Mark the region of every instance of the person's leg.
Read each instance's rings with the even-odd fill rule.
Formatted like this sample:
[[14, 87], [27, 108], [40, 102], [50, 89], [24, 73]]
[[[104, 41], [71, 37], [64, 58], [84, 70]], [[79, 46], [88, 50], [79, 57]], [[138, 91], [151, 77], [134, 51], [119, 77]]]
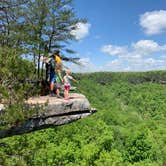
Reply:
[[56, 86], [56, 94], [58, 98], [61, 98], [60, 93], [61, 87], [61, 83], [58, 83], [57, 81]]
[[66, 84], [64, 87], [64, 99], [67, 100], [68, 98], [68, 86]]
[[57, 96], [55, 95], [56, 91], [54, 93], [54, 89], [56, 78], [56, 76], [54, 72], [51, 72], [50, 75], [50, 90], [51, 96]]
[[69, 91], [67, 89], [66, 93], [66, 97], [68, 100], [69, 96]]
[[54, 87], [54, 73], [52, 72], [50, 72], [50, 92], [53, 93]]
[[69, 94], [70, 88], [70, 84], [68, 87], [68, 92], [67, 93], [68, 99], [70, 99]]
[[54, 91], [54, 87], [55, 83], [53, 82], [51, 82], [50, 85], [50, 95], [51, 97], [55, 97], [56, 95]]
[[67, 99], [67, 92], [68, 91], [64, 90], [64, 99]]
[[57, 88], [56, 93], [58, 98], [62, 98], [60, 95], [60, 90], [61, 89]]
[[60, 90], [57, 88], [56, 92], [57, 96], [60, 96]]
[[66, 97], [66, 85], [64, 85], [64, 100]]
[[54, 82], [51, 82], [50, 85], [50, 91], [53, 92], [54, 88]]
[[70, 86], [67, 86], [66, 91], [66, 98], [69, 99], [69, 94]]
[[50, 80], [50, 94], [52, 97], [56, 96], [54, 90], [55, 82], [55, 78], [53, 76]]
[[54, 87], [56, 80], [56, 76], [54, 72], [50, 72], [50, 91], [54, 91]]
[[67, 89], [65, 92], [64, 98], [65, 100], [69, 100], [69, 91]]

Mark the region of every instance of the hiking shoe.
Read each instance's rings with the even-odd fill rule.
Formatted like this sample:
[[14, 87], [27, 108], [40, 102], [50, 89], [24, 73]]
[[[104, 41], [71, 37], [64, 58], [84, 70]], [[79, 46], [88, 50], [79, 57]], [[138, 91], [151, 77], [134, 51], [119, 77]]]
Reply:
[[57, 98], [63, 99], [61, 98], [64, 98], [59, 95], [57, 95]]
[[56, 94], [52, 93], [51, 92], [50, 97], [56, 97]]
[[69, 98], [65, 98], [63, 99], [69, 101], [71, 99]]

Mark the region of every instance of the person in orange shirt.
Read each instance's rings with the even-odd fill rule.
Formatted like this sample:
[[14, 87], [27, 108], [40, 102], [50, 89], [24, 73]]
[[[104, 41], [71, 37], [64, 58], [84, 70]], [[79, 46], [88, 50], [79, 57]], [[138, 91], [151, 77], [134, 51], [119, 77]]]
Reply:
[[59, 56], [60, 51], [59, 50], [55, 50], [54, 53], [56, 64], [57, 68], [56, 66], [56, 94], [58, 98], [61, 98], [60, 94], [61, 86], [62, 88], [63, 79], [61, 75], [62, 67], [62, 61], [60, 55]]
[[54, 52], [55, 58], [55, 62], [56, 60], [57, 65], [61, 64], [61, 59], [59, 53], [61, 52], [59, 50], [55, 50]]

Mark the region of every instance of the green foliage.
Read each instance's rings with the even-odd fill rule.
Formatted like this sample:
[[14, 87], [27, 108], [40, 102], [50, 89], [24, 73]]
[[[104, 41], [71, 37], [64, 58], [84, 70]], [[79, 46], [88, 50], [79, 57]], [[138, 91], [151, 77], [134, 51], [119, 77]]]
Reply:
[[[31, 133], [3, 139], [0, 140], [0, 165], [11, 166], [17, 165], [24, 166], [28, 165], [55, 166], [59, 165], [70, 166], [88, 166], [92, 165], [97, 166], [157, 166], [162, 166], [166, 165], [166, 150], [165, 146], [166, 142], [166, 86], [159, 84], [166, 81], [166, 71], [153, 71], [155, 72], [119, 73], [110, 73], [76, 74], [75, 77], [80, 80], [78, 87], [78, 91], [86, 95], [93, 107], [97, 108], [98, 112], [90, 117], [62, 126], [38, 131]], [[21, 81], [33, 78], [36, 70], [36, 64], [38, 64], [38, 77], [43, 70], [39, 71], [40, 57], [42, 53], [46, 54], [57, 47], [69, 53], [75, 53], [71, 50], [65, 48], [67, 42], [74, 39], [70, 32], [79, 21], [86, 21], [77, 18], [72, 7], [72, 0], [11, 0], [0, 2], [1, 10], [1, 16], [0, 31], [1, 35], [0, 48], [0, 102], [7, 104], [6, 112], [0, 112], [0, 130], [7, 129], [19, 124], [31, 116], [34, 110], [25, 111], [23, 103], [24, 99], [30, 96], [38, 93], [38, 89]], [[22, 55], [28, 55], [29, 60], [23, 60]], [[35, 64], [31, 63], [32, 55]]]
[[121, 154], [118, 150], [114, 149], [110, 152], [106, 151], [104, 151], [100, 152], [100, 154], [99, 159], [95, 161], [95, 165], [98, 166], [104, 166], [102, 165], [107, 166], [121, 166], [123, 163], [122, 155]]
[[153, 151], [151, 150], [152, 148], [152, 144], [154, 144], [151, 139], [150, 136], [149, 138], [147, 132], [143, 130], [144, 131], [140, 131], [142, 132], [137, 134], [133, 133], [133, 134], [127, 141], [126, 145], [126, 149], [127, 153], [125, 155], [128, 161], [132, 162], [130, 163], [138, 162], [145, 159], [149, 158], [153, 155]]
[[[96, 73], [94, 74], [77, 74], [76, 77], [80, 79], [78, 86], [78, 91], [86, 95], [93, 107], [97, 108], [98, 112], [87, 118], [62, 126], [42, 130], [26, 134], [3, 139], [0, 142], [0, 165], [17, 165], [20, 163], [23, 165], [42, 165], [55, 166], [59, 165], [70, 166], [75, 166], [79, 165], [84, 166], [89, 166], [91, 165], [98, 166], [162, 166], [166, 165], [166, 150], [165, 146], [166, 142], [166, 120], [165, 99], [166, 89], [165, 85], [149, 82], [145, 82], [141, 84], [131, 84], [128, 80], [128, 75], [136, 77], [137, 73], [122, 73], [120, 78], [120, 73], [103, 73]], [[102, 85], [100, 75], [104, 79], [105, 74], [108, 82], [107, 84]], [[112, 81], [108, 79], [112, 77]], [[13, 111], [15, 116], [16, 111]], [[143, 75], [147, 76], [144, 72]], [[118, 82], [116, 81], [119, 76]]]
[[33, 72], [34, 67], [33, 63], [27, 60], [24, 60], [21, 58], [20, 51], [16, 49], [12, 49], [7, 47], [0, 47], [0, 79], [1, 85], [8, 86], [10, 85], [10, 87], [17, 84], [19, 80], [23, 80], [32, 76], [33, 74], [32, 70]]
[[[20, 50], [25, 55], [30, 59], [32, 59], [37, 66], [37, 70], [38, 78], [41, 78], [43, 73], [40, 74], [40, 58], [42, 54], [46, 55], [56, 49], [61, 49], [61, 52], [73, 53], [75, 52], [67, 48], [68, 41], [75, 40], [75, 36], [71, 34], [71, 31], [75, 29], [78, 22], [85, 22], [85, 20], [77, 18], [72, 5], [72, 0], [21, 0], [23, 1], [17, 0], [8, 0], [6, 1], [0, 1], [0, 10], [1, 14], [0, 19], [1, 19], [0, 26], [0, 35], [1, 33], [0, 47], [16, 48]], [[71, 58], [67, 59], [71, 61], [75, 60]], [[65, 55], [63, 55], [64, 59], [67, 58]]]
[[4, 103], [6, 107], [6, 111], [0, 114], [0, 130], [9, 128], [22, 122], [27, 118], [31, 116], [33, 111], [32, 110], [26, 111], [24, 109], [23, 101], [29, 96], [31, 96], [38, 93], [39, 89], [33, 85], [27, 84], [23, 81], [27, 78], [33, 78], [33, 72], [35, 68], [34, 64], [31, 62], [27, 60], [22, 59], [20, 54], [22, 53], [17, 49], [14, 49], [6, 47], [0, 47], [0, 103]]

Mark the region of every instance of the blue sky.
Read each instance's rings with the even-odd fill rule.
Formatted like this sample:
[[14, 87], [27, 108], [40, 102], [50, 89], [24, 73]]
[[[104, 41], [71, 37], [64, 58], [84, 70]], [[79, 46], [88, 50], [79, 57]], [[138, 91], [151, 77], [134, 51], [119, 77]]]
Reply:
[[76, 51], [83, 65], [82, 67], [77, 66], [72, 64], [68, 64], [73, 72], [82, 72], [105, 71], [137, 71], [160, 70], [166, 70], [166, 42], [165, 44], [166, 36], [166, 0], [74, 0], [74, 5], [75, 11], [78, 17], [82, 18], [86, 18], [88, 22], [85, 24], [81, 24], [81, 23], [77, 25], [77, 30], [72, 32], [78, 40], [77, 42], [72, 42], [70, 47]]

